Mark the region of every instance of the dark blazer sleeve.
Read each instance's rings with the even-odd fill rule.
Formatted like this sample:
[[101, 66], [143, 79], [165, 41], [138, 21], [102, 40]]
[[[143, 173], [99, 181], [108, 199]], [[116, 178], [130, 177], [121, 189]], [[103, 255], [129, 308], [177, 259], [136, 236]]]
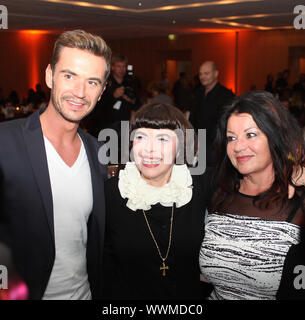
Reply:
[[29, 117], [24, 119], [11, 120], [0, 124], [0, 144], [1, 148], [0, 161], [0, 240], [7, 244], [11, 251], [14, 264], [18, 273], [27, 284], [29, 291], [29, 299], [41, 299], [47, 285], [53, 266], [55, 255], [54, 236], [52, 223], [52, 199], [43, 140], [39, 118], [40, 113], [36, 112]]
[[[10, 234], [9, 229], [9, 220], [7, 215], [5, 211], [0, 206], [0, 242], [1, 242], [9, 247], [11, 246]], [[3, 182], [2, 184], [3, 178], [2, 169], [0, 166], [0, 195], [2, 194]]]
[[216, 106], [217, 110], [216, 111], [216, 119], [220, 119], [223, 113], [223, 111], [224, 107], [230, 104], [233, 100], [235, 96], [232, 91], [221, 85], [220, 84], [219, 89], [217, 95], [217, 99]]
[[115, 198], [115, 194], [119, 193], [118, 184], [118, 177], [113, 177], [105, 182], [105, 200], [106, 212], [105, 235], [105, 240], [103, 256], [102, 277], [103, 288], [102, 289], [102, 299], [108, 300], [112, 299], [112, 293], [114, 281], [116, 274], [116, 269], [117, 263], [115, 257], [113, 248], [112, 233], [111, 229], [112, 227], [112, 220], [115, 219], [115, 214], [112, 209], [111, 210], [113, 201], [117, 201]]
[[101, 145], [96, 139], [90, 135], [79, 130], [79, 133], [85, 143], [86, 150], [91, 172], [92, 187], [93, 195], [93, 208], [87, 224], [88, 229], [87, 250], [87, 266], [88, 278], [90, 285], [93, 300], [101, 299], [101, 293], [103, 284], [101, 274], [103, 249], [104, 247], [105, 212], [104, 187], [104, 182], [107, 176], [107, 167], [99, 162], [98, 156], [98, 152]]
[[10, 247], [12, 242], [11, 239], [9, 229], [9, 222], [7, 214], [2, 210], [0, 208], [0, 242], [1, 242], [9, 247]]

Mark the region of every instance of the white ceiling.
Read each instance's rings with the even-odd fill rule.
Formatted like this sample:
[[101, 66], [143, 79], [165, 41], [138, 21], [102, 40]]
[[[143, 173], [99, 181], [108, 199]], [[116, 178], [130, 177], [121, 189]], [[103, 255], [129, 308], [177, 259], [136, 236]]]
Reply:
[[[101, 33], [104, 37], [113, 38], [126, 38], [160, 36], [171, 34], [187, 34], [218, 29], [235, 29], [230, 23], [240, 23], [236, 27], [237, 29], [278, 28], [293, 28], [294, 15], [293, 10], [296, 5], [301, 4], [302, 0], [212, 0], [208, 1], [190, 0], [170, 0], [166, 1], [156, 0], [82, 0], [78, 1], [66, 0], [1, 0], [1, 5], [6, 5], [8, 12], [8, 31], [25, 29], [54, 30], [60, 31], [70, 29], [80, 28]], [[255, 17], [250, 17], [261, 13], [265, 16]], [[178, 6], [172, 8], [167, 6]]]

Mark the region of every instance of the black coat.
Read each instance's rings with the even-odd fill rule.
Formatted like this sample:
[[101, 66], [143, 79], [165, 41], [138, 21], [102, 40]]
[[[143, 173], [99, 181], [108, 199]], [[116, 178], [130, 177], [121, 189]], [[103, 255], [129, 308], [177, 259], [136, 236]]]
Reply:
[[221, 115], [221, 110], [223, 106], [230, 102], [234, 98], [234, 94], [230, 90], [218, 83], [217, 83], [212, 90], [205, 96], [205, 90], [202, 86], [198, 88], [195, 94], [194, 102], [192, 108], [190, 115], [190, 120], [193, 125], [195, 129], [207, 129], [207, 141], [213, 141], [216, 125], [218, 120]]
[[212, 154], [213, 146], [213, 142], [215, 137], [217, 124], [220, 117], [222, 113], [222, 108], [233, 100], [234, 94], [230, 90], [218, 83], [217, 83], [211, 91], [210, 90], [206, 96], [205, 93], [205, 88], [202, 86], [198, 88], [196, 92], [191, 110], [189, 119], [195, 129], [206, 129], [206, 139], [207, 161], [207, 166], [214, 166], [214, 160]]
[[[169, 268], [164, 277], [160, 269], [162, 263], [145, 221], [142, 210], [133, 211], [126, 206], [127, 199], [123, 199], [118, 188], [118, 178], [112, 178], [105, 183], [106, 206], [106, 231], [104, 269], [105, 284], [104, 298], [109, 299], [151, 300], [162, 299], [168, 300], [179, 299], [202, 299], [208, 295], [209, 286], [199, 281], [200, 272], [199, 265], [199, 253], [204, 234], [204, 226], [205, 210], [207, 203], [210, 183], [206, 173], [202, 176], [193, 176], [193, 195], [190, 202], [174, 211], [174, 217], [171, 246], [166, 264]], [[169, 231], [171, 211], [171, 207], [165, 207], [156, 203], [146, 214], [163, 257], [166, 253], [169, 239]]]

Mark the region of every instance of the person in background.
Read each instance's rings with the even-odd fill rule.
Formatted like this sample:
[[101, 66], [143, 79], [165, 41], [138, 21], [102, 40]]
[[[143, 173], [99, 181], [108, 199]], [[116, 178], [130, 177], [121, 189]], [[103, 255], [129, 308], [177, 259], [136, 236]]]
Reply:
[[174, 97], [174, 102], [175, 106], [181, 110], [183, 112], [189, 111], [192, 102], [193, 96], [192, 91], [192, 87], [187, 75], [184, 71], [179, 74], [179, 78], [174, 84], [172, 92]]
[[36, 88], [34, 99], [35, 100], [35, 104], [38, 106], [42, 103], [46, 101], [46, 96], [43, 90], [42, 89], [41, 84], [37, 83], [39, 84], [36, 84], [35, 88]]
[[301, 130], [297, 122], [289, 112], [272, 94], [264, 91], [254, 91], [241, 95], [225, 108], [218, 127], [215, 143], [218, 151], [215, 181], [215, 191], [210, 205], [205, 228], [205, 236], [201, 247], [199, 260], [203, 279], [213, 284], [214, 288], [209, 298], [213, 300], [224, 299], [233, 300], [255, 299], [270, 300], [275, 299], [280, 283], [285, 258], [290, 247], [300, 242], [300, 230], [304, 223], [304, 186], [297, 188], [293, 198], [288, 199], [288, 185], [293, 183], [292, 173], [295, 167], [297, 175], [303, 172], [305, 148]]
[[166, 87], [160, 82], [154, 81], [148, 84], [147, 90], [149, 97], [147, 101], [147, 103], [158, 103], [169, 104], [173, 104], [172, 98], [167, 94], [167, 90]]
[[15, 106], [19, 105], [20, 100], [18, 94], [16, 90], [12, 90], [10, 93], [8, 98], [7, 101], [9, 103], [13, 106], [15, 107]]
[[199, 77], [199, 73], [197, 73], [193, 78], [192, 85], [193, 89], [193, 93], [195, 93], [198, 89], [199, 87], [200, 89], [201, 83]]
[[201, 85], [195, 94], [194, 101], [190, 113], [189, 119], [195, 129], [206, 129], [206, 134], [207, 166], [215, 166], [214, 155], [213, 157], [214, 151], [213, 142], [215, 135], [217, 122], [222, 112], [222, 107], [231, 101], [234, 95], [231, 91], [219, 83], [218, 80], [219, 72], [214, 62], [210, 61], [206, 61], [199, 67], [199, 76]]
[[304, 104], [305, 102], [303, 98], [302, 92], [298, 90], [294, 90], [296, 91], [292, 91], [291, 96], [289, 100], [289, 110], [294, 117], [296, 118], [299, 123], [300, 127], [304, 127], [305, 123], [305, 111]]
[[286, 89], [288, 88], [288, 81], [290, 73], [290, 71], [289, 69], [285, 69], [283, 72], [279, 72], [278, 74], [278, 78], [276, 79], [275, 86], [275, 90], [281, 97], [282, 92]]
[[[118, 55], [113, 55], [111, 65], [111, 73], [107, 82], [106, 90], [100, 100], [97, 104], [95, 109], [85, 122], [85, 126], [88, 130], [88, 132], [96, 137], [98, 137], [100, 131], [105, 128], [110, 128], [116, 131], [119, 141], [118, 145], [121, 146], [121, 121], [129, 121], [132, 115], [140, 106], [140, 101], [138, 97], [137, 87], [137, 83], [131, 76], [127, 74], [127, 70], [128, 60], [126, 56]], [[121, 159], [120, 153], [120, 149], [119, 152], [118, 159]]]
[[266, 81], [265, 88], [264, 90], [269, 92], [272, 93], [274, 92], [273, 83], [273, 81], [274, 79], [272, 74], [268, 74], [267, 77]]
[[299, 78], [298, 82], [296, 82], [293, 86], [292, 90], [294, 91], [292, 92], [298, 91], [302, 93], [302, 97], [305, 102], [305, 73], [301, 73], [299, 76]]
[[128, 60], [126, 56], [118, 55], [114, 55], [112, 58], [111, 70], [111, 74], [109, 78], [107, 86], [103, 96], [98, 106], [100, 108], [104, 108], [106, 113], [105, 114], [107, 120], [110, 127], [119, 127], [121, 121], [129, 121], [131, 116], [132, 112], [138, 109], [140, 104], [137, 93], [137, 83], [133, 81], [132, 77], [127, 74], [127, 70]]
[[162, 71], [161, 73], [161, 77], [160, 82], [164, 85], [166, 89], [166, 93], [168, 93], [170, 88], [170, 83], [167, 77], [166, 71]]
[[35, 93], [34, 89], [30, 88], [29, 88], [27, 97], [25, 103], [28, 104], [33, 104], [34, 106], [35, 102]]

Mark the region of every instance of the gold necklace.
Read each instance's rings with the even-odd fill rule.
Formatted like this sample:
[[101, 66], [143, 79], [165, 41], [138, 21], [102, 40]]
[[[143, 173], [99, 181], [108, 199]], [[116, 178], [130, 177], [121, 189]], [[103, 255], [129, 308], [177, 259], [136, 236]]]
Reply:
[[155, 244], [158, 251], [160, 257], [162, 261], [162, 266], [160, 266], [160, 271], [162, 271], [162, 275], [165, 276], [166, 276], [166, 270], [170, 269], [169, 268], [169, 267], [165, 265], [165, 262], [168, 257], [169, 251], [171, 246], [172, 236], [173, 218], [174, 209], [174, 205], [173, 203], [170, 222], [170, 226], [169, 241], [167, 250], [166, 255], [165, 257], [162, 257], [160, 250], [150, 226], [145, 212], [143, 209], [143, 214], [147, 225], [152, 238]]

